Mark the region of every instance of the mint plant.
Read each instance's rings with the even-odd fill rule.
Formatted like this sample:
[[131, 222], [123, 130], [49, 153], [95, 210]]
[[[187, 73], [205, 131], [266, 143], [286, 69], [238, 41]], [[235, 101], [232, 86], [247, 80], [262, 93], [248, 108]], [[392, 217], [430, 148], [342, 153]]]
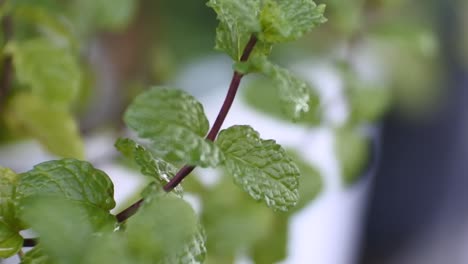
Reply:
[[[323, 5], [317, 5], [311, 0], [280, 1], [276, 0], [211, 0], [206, 4], [215, 11], [219, 20], [215, 48], [229, 55], [233, 61], [234, 73], [224, 102], [214, 123], [210, 128], [202, 106], [194, 97], [183, 91], [169, 87], [153, 87], [137, 96], [124, 113], [125, 124], [138, 135], [138, 140], [120, 138], [114, 146], [127, 158], [134, 161], [151, 183], [140, 193], [142, 198], [115, 216], [109, 212], [115, 207], [113, 184], [108, 175], [88, 162], [70, 158], [45, 162], [37, 165], [28, 172], [17, 173], [7, 168], [0, 168], [0, 258], [19, 254], [22, 263], [203, 263], [206, 253], [206, 234], [193, 209], [183, 198], [183, 191], [179, 184], [197, 167], [222, 168], [240, 188], [250, 196], [250, 200], [261, 201], [275, 211], [289, 211], [299, 202], [300, 170], [287, 152], [273, 140], [263, 140], [254, 128], [241, 124], [221, 129], [244, 76], [251, 73], [259, 73], [272, 80], [285, 114], [293, 120], [302, 120], [311, 109], [309, 105], [316, 95], [306, 82], [268, 59], [274, 44], [297, 40], [316, 26], [325, 22]], [[20, 19], [30, 6], [8, 0], [2, 17], [6, 24], [3, 75], [12, 78], [13, 68], [18, 89], [10, 90], [11, 81], [2, 81], [2, 95], [5, 99], [4, 122], [15, 131], [26, 129], [28, 135], [36, 137], [49, 149], [60, 156], [81, 158], [83, 150], [70, 110], [80, 88], [80, 70], [72, 37], [64, 37], [57, 44], [42, 36], [32, 39], [13, 39], [7, 33], [12, 18]], [[19, 231], [31, 228], [39, 238], [23, 238]], [[35, 9], [33, 18], [44, 18], [44, 9]], [[253, 256], [264, 249], [264, 245], [253, 243], [254, 248]], [[64, 29], [54, 20], [46, 20], [56, 29]], [[25, 254], [20, 249], [24, 246], [35, 246]], [[63, 31], [57, 30], [54, 36], [64, 36]], [[283, 217], [278, 226], [285, 228]], [[315, 190], [308, 195], [315, 196]], [[127, 17], [118, 12], [119, 17]]]

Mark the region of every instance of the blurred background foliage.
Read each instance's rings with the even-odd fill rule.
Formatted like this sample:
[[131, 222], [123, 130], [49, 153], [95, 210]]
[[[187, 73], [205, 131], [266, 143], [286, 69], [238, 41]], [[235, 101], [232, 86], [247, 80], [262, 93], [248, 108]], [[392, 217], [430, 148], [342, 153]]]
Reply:
[[459, 22], [459, 25], [457, 29], [456, 33], [460, 38], [459, 42], [455, 44], [456, 53], [460, 58], [465, 67], [468, 65], [468, 32], [467, 28], [468, 24], [468, 19], [467, 15], [468, 9], [468, 2], [462, 0], [460, 1], [456, 1], [457, 8], [456, 11], [456, 17]]
[[[14, 68], [12, 85], [0, 92], [0, 144], [6, 144], [26, 138], [35, 138], [49, 151], [58, 156], [84, 158], [83, 137], [104, 128], [120, 133], [122, 129], [121, 114], [131, 99], [145, 87], [156, 84], [172, 83], [185, 66], [199, 59], [218, 55], [213, 51], [216, 23], [215, 14], [205, 6], [205, 1], [101, 0], [2, 0], [0, 14], [3, 20], [2, 59], [12, 55]], [[326, 16], [329, 22], [315, 30], [303, 40], [282, 46], [273, 52], [274, 58], [287, 65], [299, 61], [325, 61], [331, 64], [341, 79], [349, 111], [345, 121], [337, 124], [328, 122], [322, 117], [320, 107], [327, 103], [318, 98], [311, 98], [312, 112], [295, 124], [311, 127], [333, 127], [336, 132], [336, 148], [341, 165], [344, 183], [348, 185], [355, 183], [366, 168], [371, 153], [369, 138], [362, 131], [371, 124], [376, 124], [390, 108], [407, 118], [420, 118], [434, 109], [443, 93], [440, 88], [440, 69], [439, 44], [430, 15], [430, 5], [423, 1], [395, 0], [322, 0], [327, 6]], [[293, 153], [304, 175], [301, 184], [301, 203], [295, 211], [288, 214], [275, 213], [253, 201], [223, 177], [221, 181], [209, 188], [197, 182], [193, 176], [186, 184], [187, 191], [198, 195], [203, 203], [201, 217], [208, 234], [208, 263], [228, 263], [241, 254], [249, 255], [258, 263], [272, 263], [285, 257], [289, 217], [315, 199], [322, 187], [322, 181], [316, 169]], [[243, 98], [251, 107], [281, 120], [287, 119], [277, 106], [275, 95], [268, 92], [269, 85], [265, 80], [257, 79], [247, 84]], [[468, 34], [465, 33], [460, 52], [468, 64]], [[459, 13], [468, 29], [468, 3], [463, 3]]]

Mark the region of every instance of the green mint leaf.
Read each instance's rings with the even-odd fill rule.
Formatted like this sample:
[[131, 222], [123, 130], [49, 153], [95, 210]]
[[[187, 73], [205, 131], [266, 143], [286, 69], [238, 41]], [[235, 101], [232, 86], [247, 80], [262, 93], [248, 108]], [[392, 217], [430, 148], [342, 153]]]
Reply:
[[254, 0], [239, 1], [235, 0], [211, 0], [206, 4], [214, 9], [220, 22], [216, 32], [216, 44], [215, 49], [225, 52], [235, 61], [240, 61], [244, 48], [252, 35], [258, 36], [258, 41], [257, 46], [254, 50], [254, 54], [265, 55], [269, 54], [274, 43], [296, 40], [312, 29], [313, 27], [326, 21], [323, 15], [325, 9], [325, 5], [317, 5], [311, 0], [300, 0], [286, 1], [268, 0], [264, 1]]
[[276, 210], [286, 211], [295, 205], [299, 199], [298, 184], [300, 174], [298, 168], [287, 155], [282, 147], [273, 140], [263, 140], [259, 137], [259, 133], [254, 130], [249, 126], [234, 126], [220, 132], [217, 143], [225, 155], [225, 166], [227, 170], [234, 178], [235, 182], [239, 185], [256, 200], [264, 200], [268, 206]]
[[19, 82], [29, 87], [33, 93], [39, 96], [51, 104], [62, 105], [67, 105], [74, 100], [78, 93], [80, 87], [81, 77], [80, 69], [77, 61], [69, 49], [61, 47], [46, 39], [39, 38], [25, 41], [11, 43], [6, 47], [6, 51], [13, 56], [13, 61], [17, 78]]
[[16, 187], [18, 179], [18, 175], [8, 168], [4, 168], [0, 166], [0, 223], [2, 222], [7, 225], [11, 228], [19, 231], [21, 229], [18, 225], [18, 221], [16, 217], [16, 207], [14, 203], [16, 194]]
[[317, 96], [306, 82], [296, 77], [286, 69], [272, 63], [264, 56], [253, 56], [248, 62], [242, 63], [237, 63], [235, 66], [236, 69], [241, 69], [248, 72], [260, 72], [268, 77], [273, 81], [274, 85], [277, 89], [280, 100], [285, 113], [294, 120], [302, 118], [305, 113], [309, 112], [310, 108], [309, 103], [317, 100]]
[[[271, 229], [271, 224], [275, 215], [270, 209], [250, 198], [243, 190], [232, 184], [231, 178], [227, 175], [223, 175], [222, 180], [214, 186], [200, 194], [203, 206], [201, 215], [203, 226], [205, 226], [208, 238], [207, 245], [210, 257], [235, 257], [239, 252], [244, 250], [248, 251], [256, 243], [266, 237], [271, 232], [275, 234], [276, 230]], [[215, 263], [229, 263], [227, 262], [212, 262]]]
[[[104, 228], [112, 228], [115, 223], [115, 217], [108, 212], [115, 207], [115, 202], [113, 198], [113, 184], [109, 177], [103, 172], [93, 167], [90, 163], [71, 159], [64, 159], [53, 161], [45, 162], [35, 166], [31, 171], [21, 174], [17, 187], [17, 199], [23, 207], [35, 200], [35, 197], [40, 197], [44, 196], [59, 200], [67, 201], [78, 205], [83, 214], [89, 215], [95, 229]], [[28, 219], [21, 219], [26, 222], [32, 222]]]
[[312, 0], [292, 0], [288, 1], [274, 0], [266, 0], [259, 16], [263, 30], [259, 35], [259, 39], [263, 40], [269, 43], [278, 43], [296, 40], [312, 29], [314, 27], [327, 21], [323, 14], [325, 10], [325, 5], [322, 4], [317, 6]]
[[370, 155], [370, 145], [368, 139], [358, 129], [351, 127], [340, 128], [336, 133], [336, 137], [335, 148], [336, 154], [341, 166], [341, 174], [345, 184], [350, 185], [354, 183], [365, 173]]
[[72, 115], [66, 110], [54, 107], [48, 104], [40, 98], [31, 94], [19, 93], [10, 98], [5, 110], [4, 118], [9, 129], [17, 134], [35, 138], [52, 153], [64, 157], [82, 158], [84, 155], [84, 145], [79, 133], [77, 125]]
[[125, 113], [124, 118], [127, 125], [138, 133], [139, 137], [152, 140], [151, 151], [166, 160], [173, 160], [203, 167], [216, 166], [222, 161], [223, 157], [216, 145], [209, 141], [203, 138], [207, 132], [209, 125], [202, 106], [193, 96], [179, 90], [156, 87], [137, 96]]
[[298, 78], [293, 75], [287, 70], [278, 66], [270, 64], [271, 65], [264, 68], [265, 72], [264, 73], [272, 78], [279, 91], [280, 100], [283, 102], [283, 106], [287, 114], [294, 119], [298, 119], [305, 113], [309, 112], [309, 103], [311, 96], [311, 92], [312, 90], [306, 82]]
[[206, 237], [205, 232], [201, 226], [199, 226], [197, 231], [189, 241], [184, 244], [183, 248], [171, 256], [166, 257], [163, 261], [159, 262], [162, 264], [170, 264], [174, 263], [185, 264], [199, 264], [204, 263], [207, 251], [205, 243], [206, 243]]
[[[245, 1], [229, 0], [211, 0], [206, 4], [210, 7], [217, 13], [217, 17], [220, 22], [216, 31], [216, 42], [215, 49], [226, 53], [235, 61], [240, 61], [244, 49], [252, 34], [259, 32], [261, 30], [261, 26], [258, 17], [261, 8], [261, 4], [259, 0], [249, 0]], [[259, 40], [254, 50], [254, 53], [268, 55], [272, 48], [270, 44]]]
[[81, 264], [89, 243], [93, 235], [97, 230], [93, 228], [92, 219], [87, 214], [83, 212], [83, 208], [80, 204], [67, 200], [62, 200], [51, 197], [37, 196], [23, 205], [22, 212], [22, 217], [40, 237], [40, 247], [44, 250], [44, 254], [54, 263], [60, 263]]
[[10, 226], [0, 220], [0, 258], [7, 258], [12, 256], [15, 254], [22, 248], [23, 240], [22, 236], [16, 230], [12, 230]]
[[198, 231], [198, 222], [195, 213], [189, 204], [182, 199], [172, 194], [165, 194], [145, 200], [145, 204], [141, 207], [137, 214], [126, 221], [126, 231], [129, 244], [129, 249], [135, 257], [134, 263], [157, 263], [180, 253], [180, 251], [185, 249], [187, 244], [191, 242]]
[[244, 48], [248, 41], [249, 37], [248, 32], [240, 32], [230, 29], [226, 24], [221, 22], [218, 26], [216, 30], [216, 36], [215, 49], [219, 51], [224, 52], [230, 56], [234, 61], [240, 61], [241, 56]]
[[[262, 78], [253, 81], [247, 84], [244, 90], [243, 96], [246, 103], [254, 108], [254, 109], [279, 119], [284, 120], [292, 120], [283, 107], [281, 108], [282, 102], [278, 92], [274, 90], [274, 82], [266, 78]], [[295, 120], [297, 123], [312, 126], [318, 125], [321, 121], [321, 117], [318, 113], [319, 102], [319, 98], [318, 94], [311, 92], [308, 104], [310, 108], [310, 110], [302, 115], [299, 119]]]
[[73, 159], [63, 159], [61, 160], [49, 161], [37, 165], [31, 170], [22, 174], [18, 182], [17, 191], [18, 200], [24, 199], [33, 196], [46, 196], [59, 197], [68, 200], [80, 202], [106, 210], [110, 210], [115, 207], [113, 183], [110, 179], [104, 172], [93, 167], [90, 163]]
[[14, 255], [22, 248], [23, 240], [19, 232], [22, 228], [22, 225], [16, 216], [16, 207], [15, 202], [16, 186], [18, 179], [18, 175], [11, 170], [7, 168], [0, 167], [0, 258], [6, 258]]
[[[241, 57], [246, 46], [251, 36], [250, 34], [242, 31], [235, 30], [228, 28], [224, 23], [220, 23], [216, 31], [216, 42], [215, 49], [226, 53], [235, 61], [240, 61]], [[260, 41], [262, 40], [258, 40], [252, 52], [252, 56], [261, 55], [266, 56], [270, 54], [272, 49], [272, 45], [266, 42]]]
[[216, 32], [216, 44], [215, 49], [225, 52], [235, 61], [239, 61], [242, 55], [243, 50], [253, 32], [258, 32], [260, 29], [260, 24], [257, 18], [257, 15], [260, 9], [260, 1], [256, 0], [243, 1], [227, 0], [211, 0], [206, 3], [210, 7], [217, 13], [217, 17], [220, 22]]
[[46, 255], [45, 254], [43, 250], [40, 246], [36, 246], [31, 250], [25, 253], [25, 254], [21, 260], [20, 264], [53, 264], [48, 256]]
[[259, 32], [261, 28], [257, 17], [260, 11], [261, 7], [261, 1], [257, 0], [247, 0], [243, 1], [229, 0], [208, 0], [207, 5], [215, 11], [217, 15], [218, 20], [224, 23], [229, 26], [239, 26], [246, 29], [251, 32]]
[[[125, 139], [119, 138], [115, 144], [115, 147], [124, 155], [128, 158], [134, 160], [140, 168], [142, 174], [150, 177], [156, 180], [159, 186], [161, 187], [168, 183], [177, 173], [177, 169], [172, 165], [160, 159], [154, 158], [151, 153], [142, 146], [138, 144], [134, 141], [130, 139], [126, 138]], [[174, 190], [178, 195], [182, 195], [183, 191], [181, 186], [177, 186]]]

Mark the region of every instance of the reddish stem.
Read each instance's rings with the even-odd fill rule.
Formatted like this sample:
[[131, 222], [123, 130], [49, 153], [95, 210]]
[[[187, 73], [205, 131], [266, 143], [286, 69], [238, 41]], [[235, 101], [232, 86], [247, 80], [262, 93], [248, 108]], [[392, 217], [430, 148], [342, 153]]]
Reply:
[[[241, 80], [244, 75], [235, 71], [231, 80], [230, 86], [226, 96], [224, 102], [212, 127], [206, 137], [207, 140], [214, 141], [216, 138], [227, 115], [231, 107], [237, 93]], [[175, 188], [192, 170], [196, 167], [187, 165], [182, 168], [170, 182], [164, 186], [164, 190], [168, 192]], [[257, 38], [253, 35], [252, 35], [244, 50], [242, 55], [240, 61], [243, 62], [247, 61], [257, 42]]]
[[[226, 97], [214, 124], [206, 137], [207, 140], [214, 141], [216, 138], [227, 115], [231, 107], [237, 93], [241, 80], [244, 75], [235, 71], [232, 78]], [[196, 168], [194, 166], [185, 165], [187, 166], [182, 167], [176, 175], [170, 182], [166, 184], [163, 188], [166, 192], [170, 192], [186, 177]], [[116, 218], [119, 223], [123, 222], [136, 213], [139, 208], [145, 200], [141, 199], [118, 214], [117, 213]], [[253, 35], [252, 35], [244, 50], [240, 60], [242, 62], [247, 61], [257, 42], [257, 38]], [[25, 247], [34, 247], [37, 243], [36, 239], [25, 239], [23, 245]]]
[[181, 168], [178, 172], [163, 188], [166, 192], [170, 192], [172, 190], [187, 176], [195, 169], [195, 166], [193, 166], [185, 165], [185, 166]]
[[130, 206], [123, 211], [116, 215], [116, 218], [119, 223], [123, 222], [131, 216], [134, 215], [142, 204], [143, 203], [143, 199], [140, 199], [135, 203]]
[[[228, 113], [231, 107], [237, 93], [243, 75], [235, 71], [232, 78], [225, 100], [215, 121], [211, 129], [206, 137], [207, 140], [213, 141], [215, 140]], [[240, 61], [243, 62], [247, 61], [257, 42], [257, 39], [253, 34], [246, 46], [242, 55]]]
[[[214, 141], [219, 132], [224, 121], [231, 107], [237, 93], [241, 80], [244, 75], [240, 73], [235, 71], [231, 80], [230, 86], [223, 104], [217, 117], [215, 121], [206, 138], [207, 140]], [[174, 177], [163, 188], [166, 192], [170, 192], [186, 177], [194, 170], [195, 166], [185, 165], [187, 166], [182, 167]], [[117, 215], [117, 219], [119, 222], [123, 222], [134, 214], [142, 204], [143, 198], [137, 202], [126, 209]], [[252, 35], [243, 51], [240, 61], [243, 62], [247, 61], [253, 50], [257, 42], [257, 38], [253, 35]]]

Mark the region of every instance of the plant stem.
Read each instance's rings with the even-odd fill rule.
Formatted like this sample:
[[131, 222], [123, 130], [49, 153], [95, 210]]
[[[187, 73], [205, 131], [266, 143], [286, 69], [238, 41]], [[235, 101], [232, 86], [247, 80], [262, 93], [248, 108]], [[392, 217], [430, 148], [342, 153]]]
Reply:
[[[241, 80], [244, 75], [235, 71], [232, 78], [227, 95], [215, 121], [206, 138], [207, 140], [214, 141], [216, 138], [227, 115], [231, 107], [237, 93]], [[174, 178], [172, 178], [170, 182], [166, 184], [163, 188], [166, 192], [170, 192], [172, 190], [187, 176], [192, 172], [195, 167], [187, 165], [181, 168]], [[145, 200], [141, 199], [115, 216], [119, 223], [123, 222], [136, 213], [139, 208]], [[252, 35], [244, 50], [240, 60], [242, 62], [247, 61], [257, 42], [257, 38], [253, 35]], [[37, 244], [36, 239], [24, 239], [23, 247], [32, 247]]]
[[[11, 55], [6, 55], [3, 59], [3, 64], [0, 82], [0, 108], [2, 108], [11, 87], [12, 80], [13, 76], [13, 63]], [[5, 16], [2, 21], [2, 29], [5, 43], [12, 39], [13, 35], [13, 25], [11, 16]]]
[[184, 167], [180, 169], [176, 175], [162, 188], [167, 192], [169, 192], [172, 190], [189, 174], [195, 169], [195, 166], [193, 166], [185, 165]]
[[[231, 107], [237, 93], [241, 80], [244, 75], [235, 71], [234, 71], [228, 91], [223, 104], [213, 125], [206, 137], [207, 140], [214, 141], [216, 138], [227, 115]], [[164, 190], [168, 192], [175, 188], [195, 167], [186, 165], [177, 173], [175, 177], [171, 179], [169, 183], [164, 186]], [[243, 62], [247, 61], [257, 42], [257, 38], [253, 35], [252, 35], [244, 50], [242, 55], [240, 61]]]
[[[235, 71], [231, 80], [230, 86], [223, 104], [219, 112], [215, 122], [206, 137], [207, 140], [214, 141], [219, 132], [224, 121], [231, 107], [237, 93], [241, 80], [244, 75], [240, 73]], [[192, 172], [195, 166], [186, 165], [179, 170], [175, 177], [170, 180], [163, 188], [166, 192], [170, 192], [172, 190], [186, 177]], [[118, 221], [123, 222], [134, 214], [142, 204], [143, 199], [141, 199], [120, 213], [116, 216]], [[257, 42], [257, 39], [255, 35], [252, 35], [249, 40], [245, 47], [242, 55], [240, 61], [243, 62], [247, 61], [253, 50]]]
[[143, 199], [140, 199], [135, 203], [118, 214], [116, 216], [117, 221], [120, 223], [124, 221], [134, 214], [136, 213], [136, 212], [143, 202]]
[[[241, 80], [244, 75], [235, 71], [232, 78], [226, 97], [214, 124], [206, 137], [207, 140], [214, 141], [216, 138], [227, 115], [231, 107], [237, 93]], [[181, 168], [174, 178], [172, 178], [170, 182], [166, 184], [163, 188], [166, 192], [170, 192], [172, 190], [187, 176], [192, 172], [195, 167], [187, 165]], [[123, 222], [136, 213], [139, 208], [145, 200], [141, 199], [115, 216], [119, 223]], [[257, 38], [253, 35], [252, 35], [243, 52], [240, 61], [243, 62], [247, 61], [257, 42]], [[23, 247], [32, 247], [37, 244], [36, 239], [24, 239]]]
[[[229, 89], [224, 102], [216, 119], [211, 129], [206, 137], [207, 140], [213, 141], [215, 140], [226, 117], [231, 107], [237, 93], [243, 75], [235, 71], [232, 78]], [[250, 39], [245, 48], [240, 61], [243, 62], [247, 61], [257, 41], [257, 39], [253, 34]]]

